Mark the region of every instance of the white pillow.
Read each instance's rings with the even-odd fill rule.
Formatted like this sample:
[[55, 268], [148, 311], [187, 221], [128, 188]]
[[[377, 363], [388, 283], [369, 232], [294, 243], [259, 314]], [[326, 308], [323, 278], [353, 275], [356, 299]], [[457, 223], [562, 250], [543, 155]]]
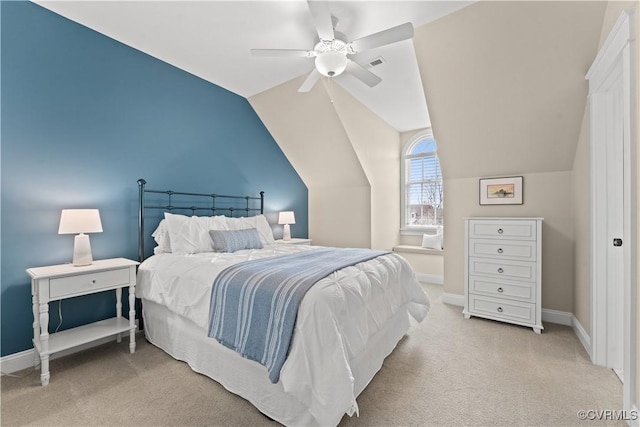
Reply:
[[251, 228], [257, 228], [261, 242], [263, 246], [274, 244], [275, 241], [272, 230], [265, 216], [261, 214], [256, 216], [235, 218], [227, 217], [226, 222], [228, 226], [228, 230], [239, 230]]
[[435, 249], [440, 250], [442, 249], [442, 234], [438, 233], [439, 234], [431, 235], [427, 234], [423, 234], [422, 245], [423, 248]]
[[156, 229], [152, 234], [152, 236], [156, 242], [157, 245], [154, 249], [154, 254], [171, 253], [171, 249], [169, 232], [166, 219], [162, 219]]
[[167, 213], [165, 213], [169, 234], [171, 249], [173, 253], [180, 254], [191, 254], [203, 252], [211, 252], [215, 251], [213, 243], [209, 234], [209, 230], [226, 230], [225, 218], [220, 216], [208, 217], [189, 216]]
[[273, 235], [273, 231], [265, 216], [263, 214], [252, 217], [256, 219], [256, 227], [260, 235], [260, 238], [263, 245], [267, 245], [274, 244], [275, 240]]

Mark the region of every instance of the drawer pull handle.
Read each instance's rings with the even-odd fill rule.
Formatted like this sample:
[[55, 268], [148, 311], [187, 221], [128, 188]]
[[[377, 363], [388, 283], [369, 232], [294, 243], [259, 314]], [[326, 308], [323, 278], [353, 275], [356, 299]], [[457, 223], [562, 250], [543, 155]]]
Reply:
[[497, 230], [498, 234], [502, 234], [503, 232], [503, 230], [504, 229], [500, 228]]
[[500, 293], [503, 293], [503, 288], [500, 287], [496, 290]]
[[503, 312], [503, 308], [502, 307], [498, 307], [497, 310], [500, 314], [501, 313]]
[[503, 252], [503, 249], [502, 248], [498, 248], [497, 252], [500, 254], [504, 253]]
[[503, 271], [503, 268], [498, 268], [498, 273], [503, 273], [504, 269]]
[[95, 284], [96, 282], [95, 278], [94, 280], [93, 278], [92, 283]]

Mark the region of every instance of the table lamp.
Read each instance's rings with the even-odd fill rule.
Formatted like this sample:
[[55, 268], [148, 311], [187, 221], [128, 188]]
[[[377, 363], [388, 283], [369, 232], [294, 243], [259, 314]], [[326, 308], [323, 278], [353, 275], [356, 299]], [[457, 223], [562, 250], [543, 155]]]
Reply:
[[283, 236], [283, 240], [287, 241], [291, 239], [290, 228], [290, 224], [295, 224], [295, 217], [293, 211], [284, 211], [279, 213], [279, 218], [278, 223], [284, 225]]
[[83, 233], [94, 233], [103, 231], [98, 209], [64, 209], [62, 210], [58, 234], [77, 234], [74, 241], [73, 262], [73, 266], [82, 266], [91, 265], [93, 261], [90, 243], [89, 236]]

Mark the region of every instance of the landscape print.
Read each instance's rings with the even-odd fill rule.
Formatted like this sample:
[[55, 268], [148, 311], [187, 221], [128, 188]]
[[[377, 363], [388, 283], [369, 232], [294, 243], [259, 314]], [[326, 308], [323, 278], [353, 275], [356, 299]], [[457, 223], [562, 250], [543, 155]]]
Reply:
[[523, 176], [516, 176], [514, 177], [488, 178], [481, 178], [479, 181], [479, 198], [480, 205], [508, 205], [523, 204]]
[[514, 184], [501, 184], [497, 185], [487, 185], [487, 198], [513, 198], [515, 195], [515, 188]]

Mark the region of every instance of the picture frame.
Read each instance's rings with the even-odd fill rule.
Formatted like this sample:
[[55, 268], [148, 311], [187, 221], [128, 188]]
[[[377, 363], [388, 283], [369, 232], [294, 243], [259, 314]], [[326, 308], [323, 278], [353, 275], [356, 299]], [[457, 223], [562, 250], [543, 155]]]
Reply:
[[479, 205], [523, 205], [523, 176], [513, 176], [515, 177], [481, 178], [479, 181]]

